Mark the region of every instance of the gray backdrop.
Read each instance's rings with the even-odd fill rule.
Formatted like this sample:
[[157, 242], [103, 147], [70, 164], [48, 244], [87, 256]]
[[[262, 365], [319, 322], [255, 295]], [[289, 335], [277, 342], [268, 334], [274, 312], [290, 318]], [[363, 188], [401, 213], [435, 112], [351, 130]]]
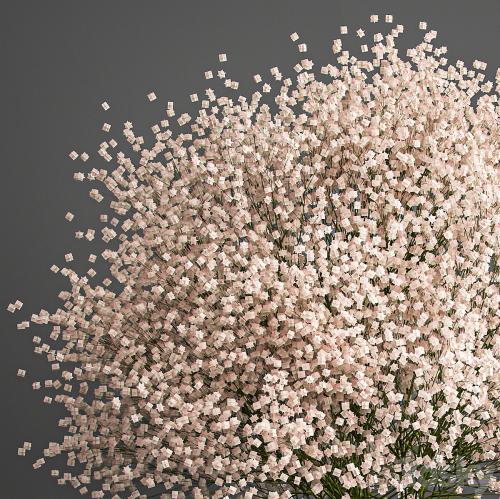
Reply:
[[[113, 125], [111, 136], [121, 136], [121, 124], [130, 118], [136, 125], [136, 131], [145, 133], [161, 116], [167, 100], [175, 100], [177, 113], [190, 109], [189, 94], [216, 85], [203, 79], [203, 71], [220, 68], [216, 54], [226, 52], [230, 61], [224, 65], [230, 77], [241, 82], [240, 91], [245, 95], [257, 88], [251, 77], [257, 72], [269, 79], [269, 68], [278, 65], [283, 73], [293, 75], [292, 66], [302, 58], [288, 37], [297, 30], [310, 49], [306, 56], [322, 63], [330, 58], [331, 41], [339, 36], [338, 27], [344, 23], [355, 29], [368, 25], [369, 14], [394, 14], [394, 22], [404, 24], [407, 32], [400, 38], [403, 45], [412, 45], [423, 33], [416, 28], [419, 20], [428, 20], [429, 28], [438, 30], [437, 45], [448, 45], [450, 62], [460, 58], [470, 65], [475, 58], [488, 62], [488, 76], [493, 77], [499, 62], [498, 43], [500, 4], [498, 0], [341, 1], [337, 0], [230, 0], [196, 1], [151, 0], [142, 2], [125, 0], [47, 1], [12, 0], [4, 4], [0, 24], [0, 46], [2, 62], [1, 95], [2, 160], [1, 205], [2, 222], [0, 312], [2, 324], [1, 363], [1, 416], [2, 424], [0, 497], [11, 499], [49, 499], [81, 497], [71, 486], [60, 487], [49, 475], [50, 466], [34, 471], [31, 464], [48, 441], [58, 441], [62, 432], [56, 425], [64, 413], [59, 405], [44, 405], [42, 391], [32, 391], [31, 382], [52, 377], [45, 358], [33, 353], [32, 335], [48, 336], [47, 329], [36, 327], [18, 332], [15, 324], [43, 308], [52, 312], [60, 303], [56, 295], [66, 286], [65, 278], [52, 274], [48, 268], [55, 263], [64, 267], [64, 254], [71, 251], [82, 258], [99, 245], [74, 239], [75, 228], [103, 228], [96, 218], [105, 209], [87, 196], [91, 185], [73, 181], [73, 171], [110, 167], [95, 152], [99, 143], [110, 135], [99, 130], [105, 120]], [[86, 163], [69, 160], [68, 153], [72, 150], [87, 151], [93, 158]], [[25, 302], [24, 308], [13, 316], [4, 310], [8, 303], [17, 299]], [[33, 442], [33, 450], [26, 458], [17, 457], [17, 449], [25, 440]], [[68, 209], [77, 215], [70, 225], [63, 218]], [[18, 367], [29, 371], [25, 380], [15, 377]], [[150, 104], [145, 97], [153, 89], [159, 100]], [[104, 99], [113, 107], [105, 114], [99, 105]]]

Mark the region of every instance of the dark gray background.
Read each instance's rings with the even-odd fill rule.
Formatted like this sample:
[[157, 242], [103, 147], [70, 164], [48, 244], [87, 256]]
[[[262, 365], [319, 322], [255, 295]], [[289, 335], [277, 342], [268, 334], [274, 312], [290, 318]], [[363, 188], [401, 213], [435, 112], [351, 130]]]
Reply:
[[[120, 137], [122, 122], [132, 119], [138, 132], [146, 132], [162, 115], [167, 100], [175, 100], [177, 113], [190, 109], [189, 94], [218, 85], [203, 78], [204, 70], [221, 68], [216, 55], [225, 51], [230, 59], [224, 66], [230, 77], [241, 82], [239, 93], [245, 95], [257, 88], [251, 77], [257, 72], [269, 79], [269, 68], [278, 65], [284, 74], [294, 75], [292, 67], [301, 57], [288, 35], [295, 30], [308, 45], [307, 57], [321, 63], [331, 58], [331, 41], [339, 36], [338, 26], [346, 23], [352, 30], [369, 25], [369, 14], [393, 14], [395, 23], [405, 24], [406, 32], [401, 38], [404, 47], [413, 44], [424, 34], [416, 28], [419, 20], [428, 20], [429, 28], [438, 30], [437, 45], [447, 45], [449, 62], [461, 59], [470, 65], [475, 58], [488, 62], [488, 77], [493, 77], [499, 62], [498, 48], [500, 4], [499, 0], [365, 1], [304, 0], [192, 1], [155, 0], [29, 1], [13, 0], [4, 4], [0, 22], [2, 163], [1, 190], [1, 335], [1, 462], [0, 499], [49, 499], [81, 497], [71, 486], [60, 487], [49, 475], [50, 466], [34, 472], [31, 465], [48, 441], [58, 441], [62, 433], [57, 426], [58, 418], [64, 416], [60, 406], [42, 404], [43, 391], [32, 391], [31, 382], [52, 377], [45, 358], [32, 353], [32, 335], [48, 336], [47, 329], [37, 326], [18, 332], [15, 324], [44, 308], [52, 312], [60, 303], [56, 296], [66, 285], [65, 279], [50, 272], [49, 267], [55, 263], [64, 267], [64, 254], [70, 251], [83, 258], [94, 245], [73, 238], [76, 228], [103, 228], [96, 218], [106, 210], [87, 196], [92, 184], [74, 182], [72, 172], [111, 167], [95, 153], [98, 144], [110, 136]], [[66, 155], [74, 149], [92, 154], [88, 163], [72, 162]], [[16, 450], [25, 440], [33, 442], [34, 450], [25, 458], [17, 457]], [[13, 316], [4, 310], [8, 303], [19, 298], [26, 305]], [[111, 135], [99, 131], [105, 120], [113, 125]], [[68, 209], [77, 215], [70, 225], [63, 218]], [[145, 96], [154, 89], [159, 100], [150, 104]], [[25, 380], [16, 377], [17, 368], [29, 370]], [[112, 109], [104, 113], [99, 104], [107, 99]]]

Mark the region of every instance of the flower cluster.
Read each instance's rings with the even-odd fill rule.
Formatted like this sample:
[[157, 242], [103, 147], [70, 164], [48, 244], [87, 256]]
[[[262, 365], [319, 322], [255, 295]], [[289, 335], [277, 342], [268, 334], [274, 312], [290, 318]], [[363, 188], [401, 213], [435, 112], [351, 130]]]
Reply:
[[[487, 479], [490, 491], [499, 487], [492, 475], [500, 461], [500, 365], [498, 257], [500, 220], [498, 86], [484, 80], [484, 62], [447, 64], [445, 47], [432, 46], [436, 31], [427, 31], [422, 42], [400, 58], [394, 42], [403, 29], [399, 24], [385, 34], [375, 33], [367, 61], [348, 54], [339, 38], [331, 45], [337, 61], [314, 73], [312, 60], [303, 59], [295, 66], [296, 78], [284, 78], [277, 67], [270, 71], [279, 86], [270, 105], [263, 100], [273, 85], [266, 83], [249, 98], [218, 96], [209, 88], [195, 119], [184, 112], [178, 120], [183, 133], [173, 133], [166, 120], [153, 128], [156, 141], [150, 149], [127, 122], [123, 134], [132, 147], [134, 159], [115, 149], [116, 142], [101, 143], [100, 156], [116, 167], [74, 176], [102, 183], [112, 196], [113, 220], [102, 232], [105, 241], [118, 243], [102, 253], [118, 286], [92, 284], [93, 271], [84, 276], [64, 267], [72, 289], [61, 293], [64, 305], [53, 313], [44, 311], [32, 316], [32, 322], [53, 325], [53, 339], [61, 336], [63, 346], [44, 349], [60, 379], [48, 385], [69, 413], [60, 423], [69, 429], [62, 443], [50, 443], [44, 457], [62, 454], [81, 471], [60, 478], [94, 497], [146, 497], [145, 488], [165, 497], [290, 497], [298, 495], [321, 498], [399, 497], [456, 494]], [[96, 188], [90, 194], [99, 202], [105, 197]], [[308, 50], [294, 32], [300, 53]], [[226, 86], [236, 90], [238, 84], [226, 78]], [[176, 115], [169, 103], [168, 117]]]

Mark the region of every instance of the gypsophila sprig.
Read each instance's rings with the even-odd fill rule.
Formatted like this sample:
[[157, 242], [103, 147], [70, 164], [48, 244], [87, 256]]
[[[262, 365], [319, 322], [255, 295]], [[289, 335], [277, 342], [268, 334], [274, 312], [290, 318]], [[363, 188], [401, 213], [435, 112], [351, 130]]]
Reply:
[[[315, 73], [312, 60], [305, 58], [296, 64], [294, 78], [284, 76], [278, 66], [253, 78], [258, 88], [249, 98], [218, 96], [212, 88], [189, 96], [198, 114], [176, 113], [173, 102], [168, 102], [165, 120], [151, 128], [156, 142], [150, 149], [128, 121], [122, 130], [132, 149], [132, 158], [118, 149], [109, 124], [98, 153], [110, 168], [75, 174], [75, 180], [99, 182], [112, 196], [111, 215], [101, 215], [103, 241], [116, 244], [102, 252], [114, 279], [93, 285], [94, 269], [81, 276], [69, 268], [51, 267], [68, 278], [72, 289], [61, 293], [64, 305], [52, 313], [41, 310], [30, 322], [53, 325], [51, 340], [63, 342], [63, 347], [35, 346], [47, 356], [57, 379], [44, 383], [51, 400], [64, 404], [69, 414], [60, 424], [69, 431], [61, 443], [51, 443], [34, 467], [59, 454], [67, 456], [69, 468], [79, 462], [82, 471], [52, 474], [94, 497], [147, 497], [144, 488], [164, 497], [308, 497], [340, 499], [378, 497], [460, 497], [467, 486], [482, 491], [500, 491], [494, 472], [499, 470], [500, 434], [499, 426], [500, 366], [498, 267], [499, 227], [499, 144], [498, 83], [484, 81], [485, 62], [447, 64], [445, 47], [432, 46], [436, 31], [425, 32], [423, 42], [400, 57], [394, 43], [403, 29], [388, 14], [375, 36], [358, 27], [343, 26], [339, 32], [359, 40], [367, 61], [349, 55], [338, 38], [332, 42], [332, 61]], [[220, 67], [204, 72], [208, 80], [216, 74], [229, 92], [239, 87], [228, 75], [226, 54], [219, 54]], [[289, 36], [303, 58], [308, 47], [298, 33]], [[106, 197], [94, 186], [89, 195], [99, 203]], [[92, 241], [96, 231], [91, 229], [78, 235]], [[263, 97], [270, 92], [274, 99], [269, 105]], [[153, 103], [157, 98], [153, 91], [146, 96]]]

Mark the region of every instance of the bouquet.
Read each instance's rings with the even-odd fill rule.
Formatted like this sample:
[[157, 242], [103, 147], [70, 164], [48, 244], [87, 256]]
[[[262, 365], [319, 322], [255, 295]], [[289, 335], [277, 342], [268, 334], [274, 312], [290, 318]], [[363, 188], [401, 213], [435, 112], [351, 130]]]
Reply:
[[[52, 268], [66, 276], [71, 289], [61, 292], [62, 306], [51, 313], [41, 310], [30, 322], [51, 325], [54, 347], [42, 349], [60, 379], [44, 385], [68, 411], [59, 424], [68, 430], [62, 442], [50, 444], [33, 466], [40, 467], [52, 456], [65, 455], [70, 472], [51, 471], [54, 476], [94, 498], [199, 497], [339, 498], [458, 497], [500, 490], [494, 474], [500, 467], [500, 362], [498, 270], [499, 224], [499, 136], [498, 84], [484, 80], [485, 62], [477, 61], [468, 69], [461, 60], [450, 66], [445, 58], [446, 47], [433, 47], [436, 31], [426, 31], [422, 42], [400, 57], [395, 42], [404, 28], [387, 16], [385, 33], [375, 33], [369, 48], [363, 29], [356, 32], [367, 60], [351, 55], [337, 38], [332, 44], [333, 60], [315, 73], [311, 59], [301, 59], [292, 79], [271, 68], [272, 84], [255, 75], [259, 89], [249, 97], [218, 96], [209, 87], [195, 118], [184, 112], [177, 119], [179, 132], [167, 122], [177, 115], [169, 102], [166, 119], [153, 127], [154, 142], [149, 148], [128, 121], [122, 130], [132, 152], [118, 151], [114, 138], [100, 145], [99, 155], [114, 168], [75, 174], [75, 179], [101, 183], [107, 192], [92, 189], [89, 194], [99, 202], [111, 195], [112, 218], [104, 217], [103, 239], [111, 245], [102, 254], [113, 276], [98, 284], [92, 268], [84, 276], [69, 268]], [[304, 58], [308, 49], [295, 32], [290, 36]], [[229, 93], [239, 86], [218, 70]], [[86, 160], [89, 155], [72, 152], [71, 157]]]

